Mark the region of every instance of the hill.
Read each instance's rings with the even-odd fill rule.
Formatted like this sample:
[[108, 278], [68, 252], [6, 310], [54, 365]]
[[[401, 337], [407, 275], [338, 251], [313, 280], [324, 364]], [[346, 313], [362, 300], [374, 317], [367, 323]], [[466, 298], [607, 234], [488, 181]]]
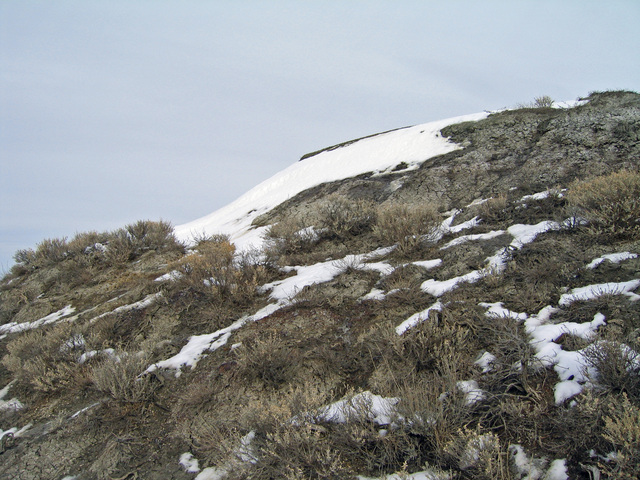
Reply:
[[187, 479], [374, 478], [407, 479], [481, 478], [494, 479], [636, 478], [640, 473], [640, 230], [640, 95], [633, 92], [599, 92], [570, 105], [538, 104], [409, 127], [350, 141], [310, 154], [216, 213], [174, 229], [167, 222], [141, 221], [112, 232], [87, 232], [68, 239], [46, 239], [34, 250], [17, 251], [15, 265], [0, 286], [0, 479]]

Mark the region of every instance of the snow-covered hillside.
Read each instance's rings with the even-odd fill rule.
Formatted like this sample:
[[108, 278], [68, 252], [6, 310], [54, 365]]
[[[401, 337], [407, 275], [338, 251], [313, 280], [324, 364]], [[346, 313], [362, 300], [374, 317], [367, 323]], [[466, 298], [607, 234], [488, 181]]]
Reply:
[[308, 159], [296, 163], [258, 185], [232, 203], [204, 217], [176, 227], [176, 234], [181, 241], [190, 242], [196, 235], [228, 234], [239, 249], [249, 246], [258, 246], [264, 229], [250, 230], [252, 221], [279, 204], [310, 188], [324, 183], [353, 177], [366, 172], [387, 173], [402, 163], [406, 164], [405, 170], [414, 169], [427, 159], [452, 151], [461, 147], [441, 136], [440, 132], [444, 127], [457, 123], [479, 120], [486, 117], [488, 113], [478, 113], [414, 126], [366, 138], [337, 149], [323, 152]]

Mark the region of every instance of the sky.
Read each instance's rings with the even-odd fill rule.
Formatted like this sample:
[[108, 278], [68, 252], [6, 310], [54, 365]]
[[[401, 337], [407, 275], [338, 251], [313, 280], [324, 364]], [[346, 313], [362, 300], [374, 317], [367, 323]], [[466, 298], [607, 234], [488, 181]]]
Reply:
[[390, 129], [529, 102], [544, 94], [558, 100], [573, 100], [597, 90], [640, 90], [640, 1], [505, 0], [287, 1], [40, 0], [0, 0], [0, 272], [9, 270], [15, 250], [33, 247], [45, 238], [73, 237], [76, 232], [112, 230], [141, 219], [166, 220], [178, 225], [200, 218], [231, 202], [257, 184], [297, 161], [303, 154], [350, 139]]

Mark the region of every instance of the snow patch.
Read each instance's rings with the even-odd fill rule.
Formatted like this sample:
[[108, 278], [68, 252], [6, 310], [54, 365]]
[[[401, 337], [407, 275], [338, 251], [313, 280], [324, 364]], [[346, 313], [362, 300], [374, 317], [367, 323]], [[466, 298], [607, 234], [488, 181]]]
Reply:
[[438, 311], [442, 311], [443, 305], [441, 302], [438, 301], [426, 309], [413, 315], [401, 323], [396, 329], [396, 333], [400, 335], [404, 334], [407, 330], [428, 319], [432, 311], [434, 312]]
[[19, 323], [15, 322], [11, 322], [0, 326], [0, 334], [16, 333], [37, 328], [41, 326], [54, 323], [70, 315], [75, 312], [75, 308], [68, 304], [67, 306], [40, 319], [30, 322], [25, 322]]
[[563, 294], [559, 301], [559, 305], [567, 306], [576, 301], [584, 301], [594, 299], [604, 295], [624, 295], [629, 297], [631, 301], [636, 301], [640, 299], [640, 296], [632, 292], [640, 286], [640, 278], [625, 282], [611, 282], [586, 286], [572, 289], [569, 294]]
[[179, 463], [184, 469], [187, 473], [196, 473], [200, 472], [199, 464], [198, 460], [194, 457], [192, 453], [186, 452], [180, 456]]
[[621, 253], [607, 254], [595, 259], [585, 267], [589, 269], [594, 269], [604, 262], [608, 261], [612, 263], [619, 263], [625, 260], [637, 258], [638, 256], [637, 254], [628, 252], [619, 252]]
[[504, 234], [506, 232], [503, 230], [498, 230], [496, 231], [492, 231], [482, 234], [476, 234], [464, 235], [453, 240], [449, 242], [439, 249], [444, 250], [470, 241], [485, 240], [489, 240], [495, 238]]
[[485, 351], [480, 356], [474, 363], [482, 369], [482, 373], [489, 373], [492, 369], [492, 365], [496, 360], [496, 356], [489, 352]]
[[395, 411], [395, 405], [399, 402], [399, 398], [387, 398], [373, 394], [369, 391], [365, 391], [347, 399], [343, 399], [320, 409], [318, 416], [326, 421], [338, 423], [346, 423], [349, 419], [356, 418], [360, 418], [365, 415], [366, 419], [374, 422], [379, 425], [386, 425], [391, 423], [391, 419]]
[[24, 406], [17, 398], [13, 398], [9, 400], [4, 400], [4, 399], [12, 385], [16, 382], [13, 380], [0, 390], [0, 411], [16, 411], [24, 408]]
[[479, 387], [477, 381], [473, 380], [469, 380], [465, 381], [459, 381], [455, 384], [459, 390], [466, 394], [466, 401], [467, 405], [471, 405], [483, 399], [484, 397], [484, 393]]

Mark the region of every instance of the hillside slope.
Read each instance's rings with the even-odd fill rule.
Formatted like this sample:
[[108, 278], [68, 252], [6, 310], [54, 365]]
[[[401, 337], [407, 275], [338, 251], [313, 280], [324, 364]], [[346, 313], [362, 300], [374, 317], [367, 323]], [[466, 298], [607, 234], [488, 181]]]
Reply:
[[141, 221], [113, 232], [88, 232], [69, 239], [46, 239], [36, 249], [16, 252], [16, 264], [0, 285], [0, 478], [40, 479], [405, 478], [425, 479], [466, 478], [506, 479], [635, 478], [640, 474], [640, 299], [640, 94], [604, 91], [564, 108], [527, 108], [468, 116], [374, 135], [311, 154], [216, 213], [174, 229], [164, 222]]

